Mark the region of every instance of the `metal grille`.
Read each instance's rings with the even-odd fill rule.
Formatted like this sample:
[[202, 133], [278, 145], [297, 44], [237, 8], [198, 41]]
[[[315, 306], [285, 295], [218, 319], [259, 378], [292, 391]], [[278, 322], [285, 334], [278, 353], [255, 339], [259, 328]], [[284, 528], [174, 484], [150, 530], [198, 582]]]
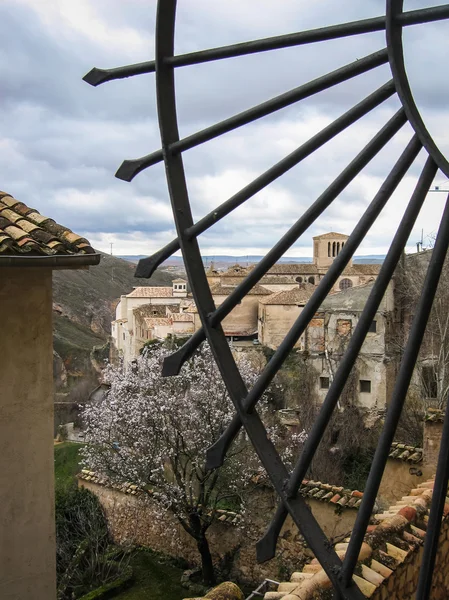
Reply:
[[[165, 164], [168, 186], [178, 237], [150, 258], [139, 261], [136, 276], [149, 277], [162, 262], [181, 249], [202, 326], [183, 347], [165, 361], [164, 375], [177, 374], [183, 364], [206, 338], [209, 342], [237, 413], [221, 437], [208, 451], [207, 460], [210, 468], [219, 467], [230, 445], [243, 425], [281, 500], [266, 534], [257, 545], [258, 559], [264, 561], [274, 557], [278, 537], [286, 516], [290, 515], [331, 580], [336, 596], [350, 600], [360, 600], [364, 597], [351, 579], [372, 512], [389, 451], [402, 410], [427, 323], [449, 243], [449, 201], [445, 208], [410, 332], [347, 552], [343, 562], [337, 555], [298, 490], [337, 405], [339, 398], [399, 260], [438, 168], [449, 178], [449, 163], [439, 150], [425, 126], [413, 99], [404, 66], [402, 38], [403, 28], [449, 18], [449, 4], [432, 8], [403, 12], [403, 0], [387, 0], [385, 16], [237, 44], [178, 56], [174, 56], [174, 34], [176, 15], [176, 0], [159, 0], [156, 27], [156, 60], [108, 70], [94, 69], [83, 78], [94, 86], [116, 79], [155, 72], [161, 149], [139, 159], [124, 161], [115, 175], [129, 182], [143, 170], [161, 161]], [[354, 332], [296, 465], [290, 474], [269, 438], [257, 411], [257, 403], [396, 189], [422, 150], [428, 154], [426, 162]], [[298, 318], [252, 388], [248, 391], [241, 377], [221, 327], [222, 321], [251, 289], [332, 203], [408, 121], [414, 134]], [[300, 217], [217, 309], [214, 304], [199, 251], [198, 239], [200, 235], [339, 134], [394, 95], [398, 96], [402, 107]], [[181, 153], [387, 63], [391, 67], [392, 79], [350, 109], [197, 222], [193, 222]], [[174, 68], [367, 33], [386, 31], [386, 48], [295, 88], [183, 139], [179, 139], [174, 80]], [[421, 600], [429, 596], [449, 473], [449, 419], [446, 415], [417, 596]]]

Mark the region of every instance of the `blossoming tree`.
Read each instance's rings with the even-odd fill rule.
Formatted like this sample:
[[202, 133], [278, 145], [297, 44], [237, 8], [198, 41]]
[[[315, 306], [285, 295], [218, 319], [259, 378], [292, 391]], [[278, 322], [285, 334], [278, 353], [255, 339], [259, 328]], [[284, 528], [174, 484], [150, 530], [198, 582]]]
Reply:
[[[84, 463], [90, 468], [119, 481], [128, 481], [153, 490], [152, 496], [162, 511], [170, 510], [188, 534], [194, 538], [201, 557], [204, 582], [213, 584], [215, 580], [213, 563], [206, 533], [217, 515], [217, 508], [230, 505], [244, 507], [246, 493], [258, 464], [243, 433], [228, 453], [223, 467], [212, 471], [205, 470], [205, 457], [207, 448], [218, 439], [235, 412], [209, 347], [205, 345], [184, 367], [179, 376], [167, 378], [161, 376], [162, 361], [169, 350], [160, 345], [148, 348], [129, 370], [109, 366], [105, 375], [111, 387], [106, 397], [98, 403], [86, 406], [83, 416], [88, 444], [84, 449]], [[248, 386], [254, 382], [257, 372], [248, 359], [244, 357], [239, 360], [239, 368]], [[262, 403], [262, 413], [269, 413], [267, 400]]]

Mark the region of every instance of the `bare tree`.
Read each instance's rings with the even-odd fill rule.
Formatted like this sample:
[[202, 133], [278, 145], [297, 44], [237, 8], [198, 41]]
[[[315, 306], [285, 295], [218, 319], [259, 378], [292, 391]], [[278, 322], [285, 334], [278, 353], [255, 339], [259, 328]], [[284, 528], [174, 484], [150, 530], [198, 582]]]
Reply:
[[[409, 394], [414, 398], [420, 398], [423, 412], [430, 405], [436, 406], [440, 408], [446, 404], [449, 391], [449, 263], [446, 259], [440, 280], [420, 351]], [[402, 353], [421, 292], [432, 250], [422, 252], [404, 257], [395, 277], [395, 292], [398, 309], [401, 313], [401, 326], [394, 339], [398, 354]]]

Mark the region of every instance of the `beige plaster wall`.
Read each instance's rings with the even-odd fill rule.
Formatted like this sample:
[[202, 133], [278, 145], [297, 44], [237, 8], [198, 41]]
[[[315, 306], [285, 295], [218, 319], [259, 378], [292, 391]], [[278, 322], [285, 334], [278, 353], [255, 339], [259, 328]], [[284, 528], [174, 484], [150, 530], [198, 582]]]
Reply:
[[53, 396], [52, 365], [52, 310], [51, 271], [47, 269], [0, 268], [0, 313], [2, 321], [2, 355], [0, 364], [0, 599], [5, 600], [50, 600], [56, 597], [54, 517]]
[[[248, 295], [243, 298], [240, 304], [238, 304], [222, 322], [223, 329], [231, 334], [231, 332], [236, 332], [252, 330], [257, 331], [258, 307], [260, 295]], [[212, 295], [217, 308], [219, 306], [225, 301], [228, 296], [224, 295]]]
[[[271, 348], [276, 349], [281, 343], [302, 311], [304, 307], [293, 305], [269, 305], [259, 304], [259, 328], [260, 336], [259, 340], [262, 344]], [[302, 336], [295, 346], [297, 348], [303, 349], [303, 338]]]
[[378, 500], [382, 508], [390, 506], [396, 501], [407, 495], [411, 489], [417, 488], [418, 484], [422, 483], [426, 481], [435, 474], [435, 469], [431, 467], [427, 467], [420, 464], [411, 464], [402, 460], [388, 458], [379, 489], [378, 496]]

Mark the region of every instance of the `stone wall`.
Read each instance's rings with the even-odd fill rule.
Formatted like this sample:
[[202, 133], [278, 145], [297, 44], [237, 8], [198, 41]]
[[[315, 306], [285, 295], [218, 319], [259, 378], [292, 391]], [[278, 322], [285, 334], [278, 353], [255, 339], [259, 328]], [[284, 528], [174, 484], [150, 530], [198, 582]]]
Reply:
[[[261, 537], [276, 506], [276, 496], [272, 489], [264, 485], [258, 488], [252, 497], [250, 510], [252, 517], [251, 526], [243, 528], [238, 526], [236, 514], [222, 511], [218, 521], [213, 524], [207, 533], [215, 564], [219, 564], [228, 559], [232, 566], [229, 578], [253, 584], [266, 578], [281, 580], [285, 575], [301, 568], [313, 555], [289, 517], [280, 535], [276, 558], [261, 565], [257, 563], [255, 549], [256, 543]], [[113, 486], [89, 471], [84, 471], [79, 477], [79, 483], [96, 494], [105, 510], [112, 536], [119, 543], [128, 543], [145, 546], [174, 557], [182, 558], [193, 565], [199, 565], [199, 556], [194, 541], [170, 513], [166, 513], [160, 519], [159, 511], [150, 496], [131, 484]], [[362, 494], [338, 487], [306, 480], [301, 487], [301, 492], [326, 534], [333, 539], [343, 539], [352, 529]]]

